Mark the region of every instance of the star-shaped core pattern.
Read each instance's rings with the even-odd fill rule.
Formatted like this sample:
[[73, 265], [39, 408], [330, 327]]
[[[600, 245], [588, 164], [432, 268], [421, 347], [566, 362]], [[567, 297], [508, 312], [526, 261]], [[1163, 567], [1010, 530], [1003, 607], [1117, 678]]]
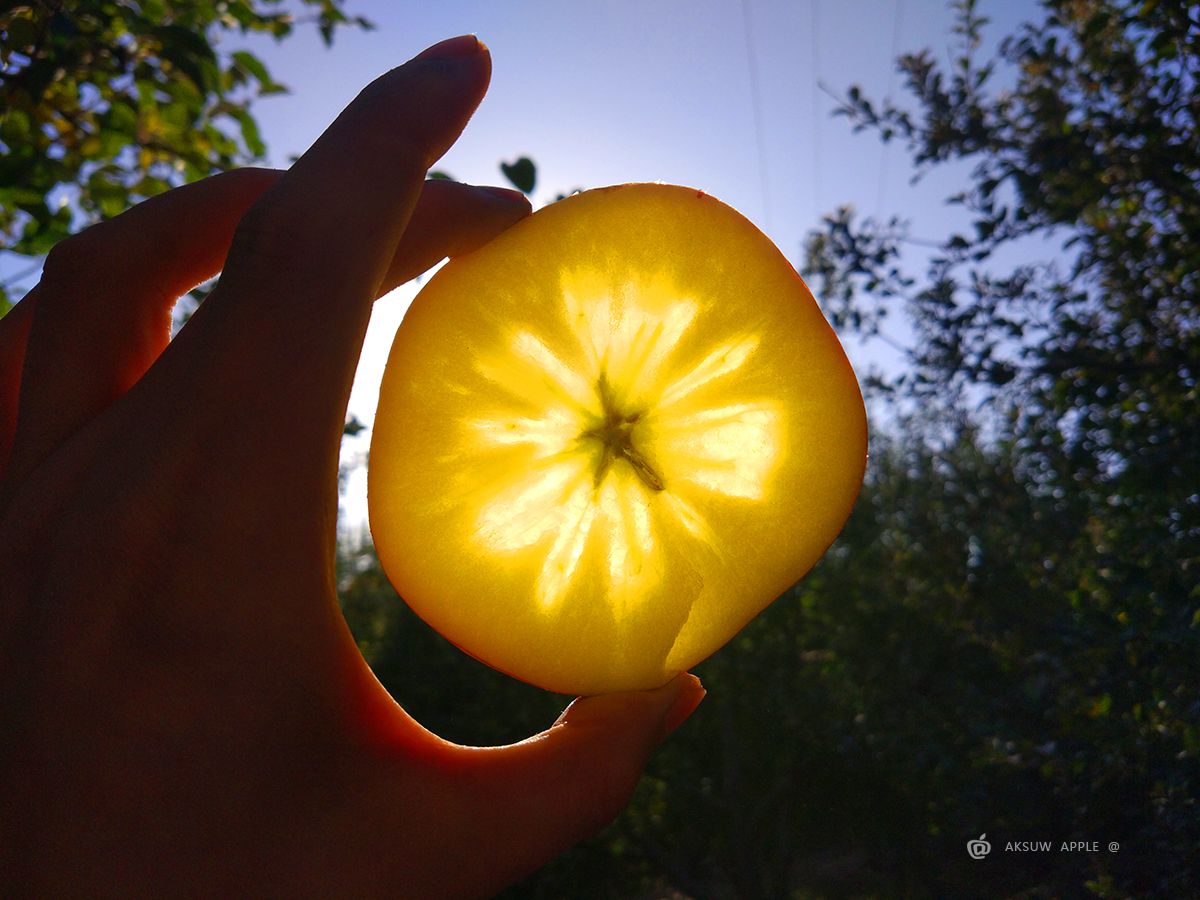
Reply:
[[593, 273], [572, 273], [562, 279], [563, 323], [575, 344], [558, 353], [532, 330], [515, 330], [504, 353], [476, 359], [477, 370], [513, 403], [465, 425], [488, 446], [524, 449], [531, 463], [497, 484], [477, 517], [475, 537], [493, 551], [516, 552], [544, 542], [547, 547], [536, 585], [536, 599], [547, 612], [558, 607], [581, 572], [585, 551], [593, 545], [618, 619], [643, 597], [649, 579], [658, 579], [667, 562], [662, 548], [667, 531], [717, 552], [701, 511], [705, 494], [752, 501], [763, 496], [780, 451], [781, 415], [768, 400], [740, 397], [737, 388], [760, 341], [751, 330], [729, 334], [692, 359], [686, 349], [688, 332], [704, 317], [701, 304], [680, 294], [666, 276], [630, 281], [615, 290]]

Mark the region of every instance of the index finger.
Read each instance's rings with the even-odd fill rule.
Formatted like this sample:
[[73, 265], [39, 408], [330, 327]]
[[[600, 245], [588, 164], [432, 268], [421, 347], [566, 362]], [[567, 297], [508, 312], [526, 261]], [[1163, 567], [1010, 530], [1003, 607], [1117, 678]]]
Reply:
[[[239, 421], [262, 423], [253, 452], [268, 463], [285, 455], [294, 475], [311, 479], [314, 472], [334, 473], [347, 399], [371, 305], [420, 194], [426, 170], [454, 142], [485, 93], [490, 74], [490, 55], [472, 35], [440, 42], [368, 86], [281, 179], [248, 212], [237, 229], [221, 282], [146, 378], [144, 394], [154, 405], [141, 414], [169, 416], [169, 410], [186, 401], [189, 416], [172, 424], [186, 431], [172, 436], [174, 445], [211, 444], [213, 434], [230, 434], [231, 409]], [[247, 447], [230, 447], [245, 472]]]

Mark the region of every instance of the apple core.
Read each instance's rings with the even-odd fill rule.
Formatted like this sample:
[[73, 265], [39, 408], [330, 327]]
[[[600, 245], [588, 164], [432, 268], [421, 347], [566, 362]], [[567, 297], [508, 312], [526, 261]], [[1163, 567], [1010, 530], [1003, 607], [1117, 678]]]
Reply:
[[368, 499], [372, 531], [384, 570], [407, 603], [447, 639], [493, 667], [551, 690], [588, 694], [654, 687], [710, 655], [813, 565], [841, 529], [860, 488], [866, 457], [866, 426], [860, 390], [840, 345], [796, 271], [765, 236], [735, 211], [693, 188], [655, 184], [621, 186], [577, 194], [531, 215], [481, 249], [447, 263], [416, 297], [395, 339], [384, 376], [371, 446]]

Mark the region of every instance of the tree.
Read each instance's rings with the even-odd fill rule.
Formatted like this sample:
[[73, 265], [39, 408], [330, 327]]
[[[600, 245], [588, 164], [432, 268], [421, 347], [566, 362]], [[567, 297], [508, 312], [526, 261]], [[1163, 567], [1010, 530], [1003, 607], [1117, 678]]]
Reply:
[[[996, 60], [978, 60], [984, 21], [970, 0], [956, 4], [961, 51], [946, 68], [925, 51], [899, 59], [916, 109], [873, 102], [851, 87], [840, 110], [858, 127], [906, 143], [920, 174], [954, 160], [973, 163], [966, 189], [948, 199], [970, 215], [971, 229], [941, 240], [922, 275], [912, 275], [906, 222], [863, 219], [840, 209], [809, 242], [806, 268], [840, 324], [870, 331], [899, 306], [915, 328], [907, 372], [887, 385], [895, 395], [946, 410], [948, 420], [981, 422], [992, 450], [1010, 455], [1012, 479], [985, 511], [1000, 518], [1001, 503], [1037, 503], [1009, 525], [1011, 546], [1041, 547], [1018, 558], [1008, 621], [972, 622], [989, 640], [1020, 632], [1028, 654], [1042, 654], [1062, 669], [1055, 693], [1035, 700], [1053, 704], [1043, 724], [1062, 757], [1048, 769], [1075, 825], [1122, 835], [1143, 861], [1098, 864], [1091, 888], [1104, 895], [1185, 893], [1200, 852], [1196, 719], [1200, 706], [1195, 667], [1200, 654], [1200, 435], [1194, 423], [1200, 362], [1200, 58], [1195, 54], [1200, 20], [1196, 6], [1155, 0], [1043, 0], [1044, 15], [1001, 42]], [[1031, 596], [1060, 612], [1037, 629], [1025, 617]], [[1067, 875], [1049, 880], [1055, 890], [1070, 892], [1081, 886]], [[982, 585], [1000, 577], [988, 564], [973, 576]]]
[[[970, 212], [973, 231], [949, 235], [933, 254], [923, 280], [906, 275], [901, 261], [907, 226], [900, 219], [858, 221], [849, 209], [839, 210], [809, 243], [807, 274], [816, 278], [837, 322], [872, 330], [895, 305], [902, 304], [917, 331], [905, 387], [917, 396], [971, 396], [1019, 403], [1024, 427], [1035, 431], [1034, 418], [1056, 429], [1076, 472], [1160, 486], [1165, 478], [1175, 502], [1158, 511], [1194, 539], [1200, 500], [1189, 487], [1200, 444], [1188, 421], [1200, 360], [1200, 109], [1197, 96], [1200, 60], [1192, 48], [1200, 33], [1200, 15], [1193, 5], [1161, 2], [1047, 0], [1045, 19], [1002, 41], [999, 60], [979, 63], [975, 57], [984, 23], [971, 0], [957, 4], [962, 52], [944, 72], [928, 51], [904, 56], [898, 63], [919, 106], [915, 112], [890, 104], [878, 107], [852, 87], [841, 110], [859, 128], [876, 129], [884, 140], [905, 140], [919, 173], [954, 159], [974, 162], [969, 188], [948, 199]], [[1068, 262], [1032, 256], [1047, 241], [1061, 244]], [[1003, 250], [1031, 260], [1013, 269], [992, 263]], [[989, 90], [1001, 70], [1016, 78], [1013, 88]]]
[[[1078, 609], [1062, 602], [1079, 566], [1072, 560], [1048, 574], [1042, 561], [1088, 551], [1076, 540], [1079, 523], [1019, 479], [1020, 458], [1012, 446], [985, 446], [969, 427], [935, 450], [915, 425], [905, 435], [877, 440], [861, 500], [838, 543], [812, 573], [697, 670], [711, 693], [697, 714], [653, 758], [630, 808], [608, 831], [513, 889], [512, 897], [682, 897], [761, 900], [790, 896], [978, 896], [982, 869], [963, 850], [985, 825], [994, 838], [1098, 834], [1129, 843], [1124, 857], [1048, 856], [984, 868], [991, 891], [1008, 895], [1040, 887], [1046, 896], [1078, 894], [1085, 883], [1187, 872], [1134, 837], [1134, 826], [1175, 748], [1169, 738], [1131, 747], [1110, 685], [1095, 679], [1124, 649], [1112, 620], [1077, 621]], [[374, 671], [414, 714], [458, 739], [495, 744], [543, 727], [554, 717], [555, 699], [486, 670], [422, 627], [394, 594], [371, 555], [348, 557], [343, 609]], [[1108, 793], [1096, 797], [1096, 777]]]
[[[119, 0], [41, 1], [5, 6], [0, 18], [0, 249], [35, 256], [43, 254], [60, 239], [97, 219], [116, 215], [140, 200], [186, 181], [262, 158], [266, 150], [251, 111], [256, 98], [285, 91], [258, 57], [245, 50], [223, 50], [222, 41], [236, 34], [264, 33], [284, 41], [303, 22], [315, 24], [327, 45], [339, 26], [372, 27], [366, 19], [347, 15], [343, 0], [188, 0], [130, 3]], [[8, 296], [0, 285], [0, 315], [8, 306]]]

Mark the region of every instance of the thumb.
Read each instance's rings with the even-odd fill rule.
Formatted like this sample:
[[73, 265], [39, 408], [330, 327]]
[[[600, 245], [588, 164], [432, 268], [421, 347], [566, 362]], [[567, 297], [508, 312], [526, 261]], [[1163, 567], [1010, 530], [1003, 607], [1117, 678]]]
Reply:
[[514, 879], [536, 869], [572, 845], [600, 831], [614, 819], [628, 803], [652, 751], [695, 710], [706, 693], [697, 677], [684, 673], [658, 689], [576, 699], [549, 730], [513, 746], [471, 749], [474, 791], [491, 799], [483, 808], [484, 823], [497, 870], [511, 866]]

